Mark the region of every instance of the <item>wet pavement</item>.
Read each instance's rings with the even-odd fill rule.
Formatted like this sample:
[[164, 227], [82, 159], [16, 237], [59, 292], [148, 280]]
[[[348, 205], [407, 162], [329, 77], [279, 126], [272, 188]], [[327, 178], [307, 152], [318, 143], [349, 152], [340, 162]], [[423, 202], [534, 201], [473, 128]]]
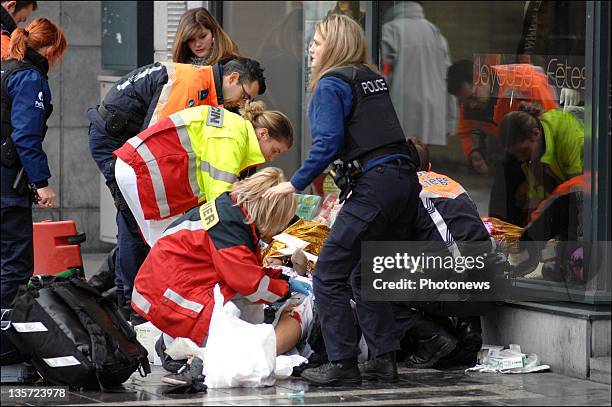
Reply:
[[[595, 405], [611, 405], [610, 386], [589, 381], [568, 377], [554, 373], [511, 374], [465, 373], [463, 369], [457, 370], [414, 369], [400, 368], [400, 381], [396, 383], [365, 382], [357, 388], [320, 387], [310, 386], [298, 378], [277, 381], [275, 386], [260, 388], [209, 389], [207, 394], [183, 395], [166, 395], [162, 394], [171, 386], [161, 383], [161, 377], [168, 373], [159, 366], [152, 366], [152, 373], [144, 379], [136, 372], [124, 385], [124, 392], [108, 393], [89, 391], [70, 391], [66, 400], [52, 401], [53, 405], [137, 406], [196, 405], [373, 405]], [[94, 274], [105, 258], [106, 254], [85, 254], [83, 258], [87, 276]], [[16, 405], [50, 405], [49, 400], [22, 400]], [[2, 405], [9, 405], [4, 398]]]
[[[310, 386], [300, 379], [294, 378], [278, 381], [275, 386], [260, 388], [209, 389], [207, 394], [183, 395], [162, 395], [170, 386], [162, 383], [160, 378], [167, 373], [159, 366], [152, 366], [153, 373], [143, 379], [136, 373], [124, 384], [125, 392], [120, 393], [82, 392], [70, 392], [67, 400], [52, 402], [57, 405], [135, 406], [200, 405], [335, 405], [358, 406], [383, 405], [553, 405], [611, 405], [610, 386], [551, 373], [514, 374], [494, 374], [466, 373], [462, 370], [400, 369], [400, 381], [396, 383], [365, 382], [358, 388], [320, 387]], [[29, 401], [17, 405], [50, 405], [49, 401], [36, 403]]]

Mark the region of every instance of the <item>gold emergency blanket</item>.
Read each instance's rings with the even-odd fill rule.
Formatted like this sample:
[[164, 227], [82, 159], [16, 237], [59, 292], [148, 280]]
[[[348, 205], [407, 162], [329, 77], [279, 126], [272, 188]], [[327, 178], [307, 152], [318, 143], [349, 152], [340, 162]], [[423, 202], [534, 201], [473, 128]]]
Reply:
[[506, 251], [510, 253], [518, 254], [519, 250], [519, 239], [523, 231], [523, 228], [503, 221], [497, 218], [491, 217], [484, 217], [482, 220], [491, 235], [500, 246]]
[[[315, 256], [318, 256], [329, 234], [330, 228], [327, 226], [318, 222], [300, 219], [282, 232], [310, 243], [302, 250]], [[285, 256], [278, 250], [285, 248], [285, 244], [276, 240], [273, 240], [264, 253], [264, 259], [274, 257], [281, 257]], [[309, 261], [309, 268], [314, 269], [314, 262]]]

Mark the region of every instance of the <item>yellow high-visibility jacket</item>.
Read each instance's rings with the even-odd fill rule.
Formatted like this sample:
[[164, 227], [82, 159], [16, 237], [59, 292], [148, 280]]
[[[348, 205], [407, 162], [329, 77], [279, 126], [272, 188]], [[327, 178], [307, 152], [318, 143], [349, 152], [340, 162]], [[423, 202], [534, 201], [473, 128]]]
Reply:
[[138, 193], [145, 219], [150, 220], [157, 220], [180, 214], [191, 208], [204, 202], [212, 200], [224, 192], [229, 190], [242, 171], [265, 162], [252, 124], [238, 115], [219, 107], [199, 106], [180, 111], [160, 121], [126, 142], [123, 146], [114, 152], [114, 156], [122, 159], [136, 172]]

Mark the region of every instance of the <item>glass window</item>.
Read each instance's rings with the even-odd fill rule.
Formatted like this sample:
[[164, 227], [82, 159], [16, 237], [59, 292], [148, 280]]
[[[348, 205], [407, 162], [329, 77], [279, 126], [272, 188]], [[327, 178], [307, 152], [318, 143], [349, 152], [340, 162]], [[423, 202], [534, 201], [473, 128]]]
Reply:
[[516, 254], [513, 258], [526, 282], [538, 281], [560, 286], [563, 297], [573, 290], [584, 292], [589, 277], [582, 266], [583, 256], [584, 222], [589, 219], [588, 208], [584, 206], [585, 190], [584, 168], [585, 124], [585, 91], [588, 70], [585, 58], [586, 30], [586, 1], [461, 1], [433, 1], [421, 2], [403, 1], [399, 2], [378, 2], [379, 66], [388, 81], [393, 102], [406, 136], [428, 146], [432, 170], [450, 175], [463, 185], [477, 205], [481, 215], [500, 240], [511, 238], [539, 242], [521, 257]]
[[223, 27], [237, 44], [242, 55], [259, 61], [264, 69], [267, 88], [265, 94], [257, 98], [265, 101], [269, 109], [281, 111], [287, 115], [293, 126], [295, 135], [293, 148], [277, 158], [272, 164], [283, 169], [287, 177], [291, 176], [301, 163], [300, 148], [301, 131], [302, 79], [302, 62], [304, 45], [303, 28], [303, 11], [302, 2], [293, 1], [273, 2], [232, 1], [223, 3]]

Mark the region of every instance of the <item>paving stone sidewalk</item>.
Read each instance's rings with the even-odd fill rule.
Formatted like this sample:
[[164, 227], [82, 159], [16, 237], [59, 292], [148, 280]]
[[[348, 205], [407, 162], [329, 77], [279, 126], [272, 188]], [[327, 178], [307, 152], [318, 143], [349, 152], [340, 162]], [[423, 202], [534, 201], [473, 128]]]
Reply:
[[[153, 372], [143, 379], [136, 372], [124, 385], [125, 393], [70, 392], [68, 399], [54, 404], [61, 405], [130, 406], [241, 405], [334, 405], [359, 406], [382, 405], [492, 405], [496, 406], [519, 405], [611, 405], [610, 386], [551, 373], [540, 373], [517, 375], [466, 373], [462, 370], [400, 369], [400, 383], [365, 382], [358, 388], [311, 387], [300, 379], [279, 380], [273, 387], [259, 388], [208, 389], [207, 394], [165, 396], [161, 393], [171, 386], [162, 383], [160, 378], [167, 373], [159, 366], [152, 366]], [[24, 402], [18, 405], [50, 405], [48, 401], [37, 403]]]

